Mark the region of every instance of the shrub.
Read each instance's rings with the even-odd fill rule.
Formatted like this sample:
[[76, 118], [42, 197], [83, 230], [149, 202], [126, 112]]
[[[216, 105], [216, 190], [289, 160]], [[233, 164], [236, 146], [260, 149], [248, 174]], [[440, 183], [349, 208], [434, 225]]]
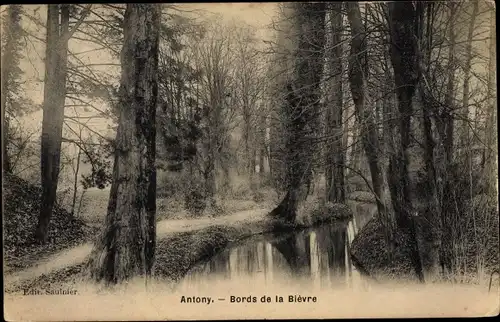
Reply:
[[184, 199], [185, 209], [195, 216], [201, 216], [206, 207], [206, 196], [202, 185], [193, 183], [192, 182], [186, 190], [184, 195]]
[[322, 222], [333, 220], [341, 220], [352, 219], [353, 215], [352, 211], [348, 205], [326, 202], [324, 198], [320, 197], [313, 197], [308, 199], [298, 208], [298, 222], [307, 226], [318, 224]]
[[265, 201], [265, 197], [264, 193], [259, 190], [257, 190], [253, 192], [253, 196], [252, 200], [256, 202], [256, 203], [260, 203], [264, 201]]
[[185, 181], [183, 173], [158, 170], [157, 173], [157, 190], [156, 192], [157, 198], [171, 198], [176, 196], [180, 196], [184, 193], [185, 187]]

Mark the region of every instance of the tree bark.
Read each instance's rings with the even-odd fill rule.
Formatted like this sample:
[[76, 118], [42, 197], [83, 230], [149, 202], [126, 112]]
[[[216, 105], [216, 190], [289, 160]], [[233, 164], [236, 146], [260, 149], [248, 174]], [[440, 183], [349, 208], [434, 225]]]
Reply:
[[8, 152], [9, 130], [9, 116], [7, 112], [7, 99], [12, 89], [14, 79], [13, 70], [19, 62], [15, 60], [19, 46], [17, 38], [21, 36], [21, 13], [22, 9], [21, 5], [16, 5], [10, 4], [7, 9], [7, 16], [3, 32], [6, 36], [6, 40], [4, 45], [4, 49], [1, 61], [1, 97], [2, 139], [2, 157], [3, 173], [12, 173], [12, 166]]
[[72, 202], [71, 213], [74, 217], [75, 213], [76, 201], [78, 189], [78, 178], [80, 166], [81, 154], [81, 149], [82, 148], [78, 147], [77, 161], [76, 168], [74, 172], [74, 180], [73, 195]]
[[328, 140], [325, 177], [326, 181], [326, 200], [335, 203], [345, 203], [345, 184], [344, 176], [345, 154], [343, 144], [343, 97], [342, 74], [342, 46], [341, 42], [342, 24], [341, 3], [331, 4], [331, 8], [329, 11], [328, 38], [326, 46], [327, 49], [325, 53], [327, 61], [326, 67], [328, 82], [326, 97], [327, 110], [326, 113], [326, 136]]
[[[48, 5], [47, 14], [47, 34], [44, 93], [41, 152], [41, 180], [42, 190], [40, 214], [35, 236], [38, 241], [44, 244], [47, 240], [50, 220], [55, 202], [60, 168], [60, 155], [62, 140], [62, 133], [64, 117], [64, 108], [66, 93], [67, 58], [69, 27], [69, 5]], [[59, 15], [62, 19], [59, 26]]]
[[495, 10], [491, 9], [490, 26], [489, 66], [488, 79], [488, 106], [486, 115], [485, 134], [485, 146], [483, 151], [482, 162], [488, 183], [488, 188], [492, 191], [496, 191], [497, 177], [497, 160], [496, 155], [498, 151], [496, 150], [497, 144], [497, 117], [496, 75], [496, 29]]
[[351, 52], [349, 64], [349, 78], [351, 91], [355, 107], [355, 111], [357, 118], [357, 122], [360, 128], [361, 143], [367, 157], [369, 165], [372, 182], [373, 190], [375, 194], [379, 218], [385, 230], [386, 236], [386, 241], [390, 242], [391, 236], [388, 215], [384, 202], [383, 191], [383, 179], [380, 165], [379, 154], [379, 144], [378, 133], [374, 117], [374, 111], [368, 107], [368, 85], [367, 81], [368, 69], [367, 58], [366, 31], [362, 19], [358, 3], [354, 2], [347, 2], [346, 4], [352, 35]]
[[441, 210], [442, 243], [440, 252], [443, 269], [451, 270], [452, 262], [451, 248], [452, 246], [452, 213], [455, 206], [452, 201], [452, 199], [447, 196], [452, 189], [451, 180], [454, 170], [452, 166], [454, 154], [454, 119], [453, 115], [455, 107], [455, 60], [456, 46], [455, 21], [457, 14], [457, 9], [458, 3], [449, 2], [449, 19], [446, 31], [448, 35], [449, 39], [447, 75], [448, 76], [444, 103], [444, 107], [436, 113], [434, 113], [436, 122], [436, 127], [439, 138], [438, 144], [436, 148], [436, 174], [438, 181], [437, 188], [437, 192]]
[[[442, 210], [438, 192], [438, 174], [434, 157], [436, 144], [432, 128], [432, 111], [434, 107], [431, 100], [427, 99], [424, 88], [421, 81], [418, 85], [418, 91], [420, 98], [420, 102], [419, 107], [422, 111], [422, 123], [424, 150], [424, 173], [426, 173], [426, 189], [421, 194], [426, 210], [426, 219], [430, 223], [427, 241], [428, 241], [427, 254], [423, 258], [427, 257], [428, 261], [427, 265], [423, 265], [426, 271], [426, 275], [432, 278], [438, 275], [439, 271], [439, 265], [443, 266], [442, 259]], [[419, 39], [423, 50], [422, 61], [421, 66], [429, 66], [431, 63], [433, 15], [434, 5], [431, 3], [424, 4], [419, 2], [418, 9], [421, 21], [419, 24], [421, 31]], [[426, 20], [426, 29], [425, 36], [428, 40], [423, 43], [424, 31], [424, 20]], [[427, 70], [420, 70], [419, 73], [427, 73]], [[428, 46], [424, 49], [424, 43]]]
[[[476, 17], [478, 12], [479, 6], [479, 2], [480, 1], [476, 0], [472, 2], [473, 9], [469, 27], [468, 32], [466, 48], [466, 59], [464, 69], [464, 73], [463, 96], [462, 101], [463, 115], [464, 119], [462, 125], [461, 138], [462, 148], [465, 148], [465, 152], [469, 150], [469, 138], [470, 134], [469, 127], [469, 107], [470, 83], [469, 85], [471, 67], [472, 61], [472, 43]], [[467, 155], [466, 159], [466, 163], [469, 164], [469, 158]]]
[[285, 134], [286, 138], [285, 149], [285, 178], [287, 194], [278, 207], [272, 211], [270, 215], [276, 215], [290, 222], [295, 222], [297, 207], [307, 174], [306, 173], [311, 166], [312, 161], [314, 132], [319, 113], [319, 100], [320, 96], [319, 89], [323, 64], [323, 53], [325, 38], [325, 3], [291, 3], [287, 5], [291, 10], [293, 25], [292, 40], [295, 50], [293, 57], [293, 73], [290, 77], [290, 81], [286, 85], [287, 98], [284, 103], [284, 112], [286, 119]]
[[94, 249], [91, 264], [91, 273], [94, 279], [108, 283], [118, 283], [137, 275], [149, 277], [153, 269], [156, 241], [156, 213], [155, 122], [158, 87], [157, 78], [161, 7], [157, 4], [127, 4], [124, 23], [124, 43], [121, 55], [122, 70], [121, 75], [119, 127], [117, 131], [113, 177], [107, 214], [105, 230]]
[[416, 31], [418, 24], [413, 4], [409, 2], [390, 2], [389, 7], [389, 27], [391, 38], [391, 60], [394, 72], [399, 114], [399, 123], [392, 136], [397, 138], [396, 153], [391, 155], [388, 168], [388, 178], [392, 202], [398, 231], [402, 233], [404, 246], [409, 248], [411, 261], [419, 281], [424, 282], [423, 268], [421, 263], [415, 225], [413, 218], [414, 210], [410, 194], [410, 180], [408, 168], [411, 127], [411, 117], [413, 112], [412, 101], [418, 79], [417, 66], [417, 56]]

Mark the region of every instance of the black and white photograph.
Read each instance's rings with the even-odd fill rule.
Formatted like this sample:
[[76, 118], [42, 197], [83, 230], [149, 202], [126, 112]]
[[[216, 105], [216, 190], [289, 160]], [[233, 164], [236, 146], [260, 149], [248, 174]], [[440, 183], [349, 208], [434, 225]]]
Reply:
[[471, 317], [497, 316], [500, 312], [499, 237], [496, 54], [496, 2], [485, 0], [433, 1], [345, 1], [311, 2], [10, 4], [0, 5], [1, 44], [2, 198], [4, 313], [5, 321], [105, 321]]

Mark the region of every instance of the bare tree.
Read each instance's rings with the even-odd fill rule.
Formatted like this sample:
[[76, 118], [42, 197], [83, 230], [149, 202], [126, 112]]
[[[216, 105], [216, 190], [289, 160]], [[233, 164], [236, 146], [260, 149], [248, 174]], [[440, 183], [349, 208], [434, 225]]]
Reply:
[[[466, 49], [464, 67], [463, 91], [462, 98], [463, 120], [461, 132], [461, 143], [469, 145], [468, 143], [470, 134], [469, 127], [469, 111], [470, 89], [470, 76], [472, 64], [473, 54], [473, 49], [472, 44], [476, 19], [478, 14], [479, 6], [479, 1], [472, 1], [472, 10], [471, 17], [469, 25], [467, 38], [466, 43]], [[465, 159], [468, 160], [470, 159], [468, 158]], [[469, 162], [467, 161], [467, 165]]]
[[[214, 197], [217, 191], [227, 190], [229, 186], [229, 170], [231, 154], [229, 147], [229, 131], [236, 115], [234, 87], [235, 71], [232, 67], [235, 61], [233, 52], [234, 36], [231, 30], [213, 19], [207, 23], [205, 35], [196, 48], [196, 67], [202, 74], [199, 84], [199, 96], [202, 113], [201, 118], [203, 137], [200, 157], [202, 172], [205, 184], [205, 194], [212, 206], [216, 206]], [[217, 185], [217, 178], [221, 172], [222, 184]]]
[[488, 77], [487, 85], [488, 89], [487, 95], [488, 99], [488, 104], [486, 116], [485, 137], [486, 137], [484, 150], [482, 158], [482, 163], [485, 169], [485, 173], [489, 176], [490, 181], [489, 185], [494, 189], [495, 176], [491, 175], [497, 162], [495, 159], [495, 152], [497, 137], [494, 133], [497, 133], [497, 114], [496, 101], [497, 101], [495, 88], [496, 86], [496, 43], [495, 20], [495, 10], [491, 9], [490, 26], [490, 35], [489, 54]]
[[327, 109], [326, 114], [326, 136], [331, 143], [327, 144], [326, 169], [325, 173], [326, 187], [326, 200], [332, 202], [341, 203], [345, 202], [345, 192], [344, 175], [345, 155], [343, 137], [344, 133], [343, 126], [343, 94], [342, 51], [341, 34], [343, 30], [343, 17], [341, 13], [341, 3], [333, 4], [328, 12], [329, 21], [327, 23], [328, 29], [325, 55], [327, 62], [326, 69], [328, 80], [327, 79], [326, 105]]
[[237, 102], [240, 107], [243, 121], [242, 128], [243, 132], [242, 137], [243, 141], [245, 164], [245, 172], [250, 176], [254, 175], [256, 162], [257, 134], [256, 125], [257, 127], [258, 107], [257, 102], [260, 97], [261, 87], [261, 80], [259, 76], [258, 59], [258, 53], [255, 47], [254, 31], [249, 28], [238, 28], [236, 38], [236, 63], [235, 67], [238, 71], [235, 75], [236, 88]]
[[3, 50], [1, 62], [1, 90], [2, 94], [1, 97], [2, 139], [2, 158], [3, 172], [12, 173], [12, 167], [10, 157], [8, 152], [9, 126], [9, 119], [12, 117], [13, 111], [8, 112], [8, 104], [12, 105], [13, 95], [18, 91], [19, 83], [18, 79], [20, 75], [19, 64], [21, 44], [21, 33], [22, 35], [21, 20], [22, 6], [12, 4], [7, 7], [6, 13], [7, 17], [4, 21], [3, 30], [4, 39], [2, 39], [3, 46], [2, 47]]
[[410, 192], [410, 178], [408, 170], [411, 127], [411, 119], [413, 111], [412, 102], [418, 80], [418, 68], [416, 34], [418, 23], [416, 16], [416, 10], [411, 2], [391, 2], [389, 6], [389, 27], [391, 38], [391, 49], [390, 53], [396, 87], [399, 123], [391, 135], [397, 139], [396, 152], [390, 158], [388, 170], [389, 185], [396, 223], [398, 230], [402, 235], [410, 251], [410, 259], [419, 280], [424, 283], [424, 276], [420, 256], [414, 219], [414, 209]]
[[369, 105], [370, 100], [368, 96], [368, 74], [369, 74], [367, 57], [368, 51], [366, 41], [367, 34], [363, 23], [361, 14], [358, 3], [352, 2], [346, 3], [349, 21], [351, 26], [352, 41], [351, 44], [351, 52], [349, 66], [349, 77], [352, 96], [355, 106], [355, 111], [360, 129], [360, 137], [369, 165], [373, 189], [375, 196], [380, 220], [385, 230], [387, 243], [391, 240], [391, 222], [384, 203], [383, 190], [383, 179], [379, 157], [380, 147], [374, 112]]

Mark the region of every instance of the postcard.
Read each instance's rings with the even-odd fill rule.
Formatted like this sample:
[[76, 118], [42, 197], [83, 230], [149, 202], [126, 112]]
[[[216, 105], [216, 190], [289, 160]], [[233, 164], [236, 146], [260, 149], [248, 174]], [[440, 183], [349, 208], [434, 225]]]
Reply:
[[4, 318], [8, 321], [60, 321], [294, 319], [413, 317], [479, 317], [499, 315], [500, 305], [495, 3], [489, 0], [468, 1], [175, 3], [10, 4], [1, 6], [2, 177], [4, 256]]

